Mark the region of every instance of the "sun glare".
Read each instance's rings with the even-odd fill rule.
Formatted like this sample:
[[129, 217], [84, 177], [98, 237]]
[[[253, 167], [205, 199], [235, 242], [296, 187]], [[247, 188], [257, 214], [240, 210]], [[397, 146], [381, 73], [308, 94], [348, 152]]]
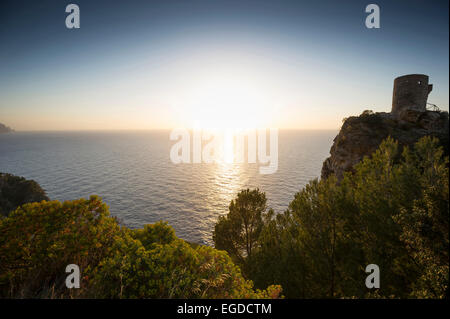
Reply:
[[190, 83], [187, 83], [185, 88], [177, 100], [178, 107], [185, 115], [184, 121], [186, 125], [192, 128], [217, 130], [236, 129], [251, 129], [264, 126], [271, 121], [270, 110], [271, 106], [268, 97], [268, 91], [258, 80], [255, 76], [251, 76], [247, 74], [226, 72], [219, 72], [216, 74], [204, 75], [198, 77]]
[[172, 103], [180, 119], [181, 127], [204, 132], [219, 137], [215, 142], [219, 144], [216, 162], [226, 165], [235, 163], [237, 154], [236, 145], [237, 135], [243, 132], [273, 127], [275, 104], [274, 94], [270, 95], [273, 90], [271, 86], [264, 82], [263, 76], [252, 70], [243, 68], [239, 69], [222, 67], [204, 67], [209, 71], [186, 73], [190, 75], [183, 78], [183, 83], [178, 88], [176, 96], [172, 97]]

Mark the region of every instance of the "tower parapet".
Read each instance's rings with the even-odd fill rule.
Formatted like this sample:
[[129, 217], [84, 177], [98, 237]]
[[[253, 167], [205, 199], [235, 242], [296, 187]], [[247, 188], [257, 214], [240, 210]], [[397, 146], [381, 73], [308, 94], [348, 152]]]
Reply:
[[419, 74], [411, 74], [397, 77], [394, 81], [392, 108], [391, 112], [395, 117], [400, 117], [404, 111], [412, 110], [421, 112], [426, 111], [426, 105], [428, 96], [432, 89], [432, 84], [428, 84], [429, 78], [427, 75]]

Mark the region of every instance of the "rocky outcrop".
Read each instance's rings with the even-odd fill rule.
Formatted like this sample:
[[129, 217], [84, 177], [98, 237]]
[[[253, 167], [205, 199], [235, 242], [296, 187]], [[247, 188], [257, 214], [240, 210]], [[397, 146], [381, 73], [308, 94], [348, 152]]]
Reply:
[[390, 136], [398, 141], [400, 148], [412, 145], [424, 136], [433, 136], [439, 139], [444, 149], [445, 154], [449, 155], [449, 113], [443, 111], [426, 109], [426, 99], [431, 90], [432, 86], [428, 84], [428, 76], [415, 74], [398, 77], [394, 82], [393, 108], [391, 113], [365, 111], [359, 116], [353, 116], [345, 119], [339, 133], [335, 138], [330, 151], [330, 157], [325, 160], [322, 167], [321, 178], [326, 178], [332, 174], [336, 175], [338, 179], [342, 178], [344, 172], [353, 170], [354, 165], [374, 152], [383, 140]]
[[9, 127], [1, 123], [0, 124], [0, 133], [6, 133], [13, 132], [13, 130]]
[[348, 171], [352, 171], [354, 165], [375, 151], [383, 140], [390, 136], [398, 141], [400, 147], [411, 146], [422, 137], [428, 135], [438, 137], [443, 146], [446, 154], [448, 154], [449, 136], [449, 116], [447, 112], [433, 111], [427, 111], [423, 112], [415, 111], [410, 111], [403, 119], [399, 119], [390, 113], [373, 113], [366, 111], [359, 116], [350, 117], [345, 120], [339, 133], [335, 138], [330, 151], [331, 156], [324, 161], [322, 168], [321, 177], [326, 178], [332, 174], [336, 175], [338, 179], [342, 178], [344, 172]]
[[49, 200], [45, 192], [35, 180], [26, 180], [25, 178], [16, 176], [10, 174], [0, 173], [0, 215], [6, 216], [18, 207], [26, 203], [35, 202], [39, 202], [43, 200]]

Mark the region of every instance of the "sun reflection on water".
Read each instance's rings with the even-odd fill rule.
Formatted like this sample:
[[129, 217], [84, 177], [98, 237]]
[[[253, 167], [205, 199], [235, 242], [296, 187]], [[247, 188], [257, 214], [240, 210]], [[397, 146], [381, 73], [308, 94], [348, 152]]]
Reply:
[[232, 200], [242, 187], [247, 182], [243, 176], [242, 171], [242, 165], [234, 163], [225, 161], [215, 164], [214, 185], [211, 186], [216, 189], [219, 196], [219, 200], [223, 202], [228, 203]]

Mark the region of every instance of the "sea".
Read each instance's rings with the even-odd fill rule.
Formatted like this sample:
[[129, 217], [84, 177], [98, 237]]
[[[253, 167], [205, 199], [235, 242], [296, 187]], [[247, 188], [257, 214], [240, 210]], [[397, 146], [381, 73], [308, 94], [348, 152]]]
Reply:
[[0, 134], [0, 172], [12, 174], [35, 180], [46, 192], [50, 199], [62, 201], [88, 197], [94, 194], [100, 196], [109, 207], [111, 215], [116, 216], [122, 224], [132, 228], [140, 228], [144, 225], [162, 220], [167, 222], [175, 229], [177, 236], [191, 242], [212, 245], [212, 233], [218, 217], [227, 213], [230, 202], [241, 189], [258, 188], [266, 193], [268, 206], [278, 213], [285, 211], [295, 195], [312, 179], [319, 178], [323, 161], [327, 158], [337, 130], [280, 130], [278, 134], [278, 170], [272, 174], [261, 174], [259, 168], [263, 164], [257, 163], [243, 164], [222, 162], [212, 163], [173, 163], [169, 152], [176, 142], [170, 139], [170, 130], [149, 130], [143, 131], [17, 132]]

